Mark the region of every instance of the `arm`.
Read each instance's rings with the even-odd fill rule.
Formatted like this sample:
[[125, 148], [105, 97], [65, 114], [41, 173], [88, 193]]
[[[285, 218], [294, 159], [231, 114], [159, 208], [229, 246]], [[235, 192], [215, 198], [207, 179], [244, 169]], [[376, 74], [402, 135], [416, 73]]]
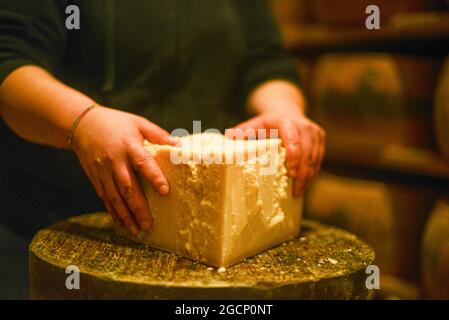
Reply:
[[[247, 111], [255, 117], [235, 127], [243, 130], [250, 129], [279, 129], [279, 134], [287, 151], [286, 158], [286, 165], [290, 176], [295, 178], [294, 189], [294, 196], [300, 196], [319, 171], [324, 154], [325, 133], [320, 127], [305, 116], [306, 102], [302, 91], [299, 87], [299, 81], [295, 65], [283, 49], [280, 36], [270, 12], [267, 1], [241, 0], [235, 3], [241, 15], [241, 19], [247, 36], [247, 44], [249, 53], [242, 79], [242, 99], [245, 103]], [[233, 135], [231, 130], [228, 135]]]
[[253, 90], [248, 97], [246, 107], [248, 114], [275, 113], [283, 113], [287, 115], [303, 116], [305, 114], [306, 106], [306, 101], [302, 90], [296, 85], [288, 81], [282, 80], [270, 80], [260, 85]]
[[[59, 10], [60, 1], [52, 0], [43, 0], [38, 2], [21, 0], [9, 1], [0, 0], [0, 113], [10, 128], [26, 140], [61, 148], [67, 148], [66, 137], [75, 119], [88, 107], [94, 103], [92, 99], [78, 91], [63, 84], [51, 75], [63, 56], [65, 44], [65, 28]], [[155, 161], [142, 146], [144, 138], [156, 143], [170, 143], [169, 133], [141, 117], [101, 106], [90, 111], [82, 120], [75, 132], [72, 146], [85, 172], [114, 219], [129, 228], [131, 232], [137, 233], [139, 227], [145, 229], [151, 226], [151, 216], [135, 174], [135, 170], [147, 178], [156, 190], [163, 194], [168, 193], [168, 182]]]
[[243, 130], [261, 128], [270, 129], [275, 128], [279, 129], [279, 135], [282, 139], [287, 152], [286, 157], [286, 164], [289, 176], [295, 178], [293, 189], [294, 195], [299, 197], [320, 171], [321, 163], [324, 157], [325, 151], [325, 134], [324, 130], [306, 116], [304, 112], [306, 103], [302, 91], [295, 85], [290, 82], [279, 80], [273, 80], [263, 83], [252, 91], [248, 98], [247, 108], [249, 112], [258, 115], [236, 127]]
[[[161, 195], [168, 194], [168, 182], [155, 161], [143, 147], [143, 140], [146, 139], [154, 143], [171, 143], [169, 133], [141, 117], [101, 106], [90, 111], [81, 121], [75, 132], [73, 143], [73, 148], [87, 176], [94, 186], [97, 193], [116, 222], [128, 227], [131, 232], [136, 234], [139, 228], [148, 229], [152, 223], [151, 215], [135, 174], [135, 170], [144, 176]], [[34, 66], [24, 66], [12, 72], [5, 80], [0, 88], [0, 111], [6, 122], [18, 135], [30, 141], [62, 148], [68, 148], [66, 137], [73, 122], [86, 108], [94, 103], [90, 98], [58, 81], [41, 68]]]
[[28, 65], [19, 68], [12, 72], [3, 82], [0, 88], [0, 111], [6, 123], [16, 134], [31, 142], [48, 145], [59, 148], [68, 148], [66, 137], [74, 120], [86, 108], [94, 103], [92, 99], [58, 81], [45, 70], [38, 66]]

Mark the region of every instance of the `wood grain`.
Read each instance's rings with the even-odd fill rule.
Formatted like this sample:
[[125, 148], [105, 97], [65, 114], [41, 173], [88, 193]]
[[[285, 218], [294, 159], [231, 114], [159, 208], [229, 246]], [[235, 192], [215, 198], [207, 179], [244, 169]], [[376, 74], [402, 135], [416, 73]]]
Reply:
[[[304, 221], [301, 234], [296, 238], [281, 245], [239, 263], [221, 272], [202, 264], [140, 244], [134, 243], [116, 235], [110, 217], [103, 213], [95, 213], [72, 218], [42, 230], [35, 236], [30, 246], [29, 274], [30, 278], [30, 298], [35, 299], [365, 299], [369, 295], [365, 285], [366, 274], [364, 269], [374, 261], [374, 253], [371, 247], [348, 232], [311, 221]], [[80, 290], [68, 290], [65, 286], [66, 276], [65, 270], [68, 265], [76, 265], [80, 270]]]

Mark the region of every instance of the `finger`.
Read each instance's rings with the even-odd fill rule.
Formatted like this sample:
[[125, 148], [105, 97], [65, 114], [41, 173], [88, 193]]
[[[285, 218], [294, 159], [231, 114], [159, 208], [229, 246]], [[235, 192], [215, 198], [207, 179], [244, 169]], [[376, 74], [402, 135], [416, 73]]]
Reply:
[[139, 225], [143, 230], [147, 230], [151, 227], [152, 219], [148, 206], [139, 184], [131, 168], [125, 165], [119, 166], [121, 167], [114, 168], [116, 185], [117, 183], [119, 190], [122, 197], [126, 202], [127, 206], [133, 214]]
[[312, 150], [311, 155], [311, 162], [307, 164], [310, 166], [309, 172], [305, 180], [305, 182], [304, 189], [308, 189], [307, 188], [313, 180], [317, 174], [318, 172], [319, 163], [320, 145], [319, 138], [319, 134], [318, 130], [315, 130], [311, 135], [311, 141], [312, 147], [311, 145]]
[[[257, 116], [250, 119], [241, 123], [234, 127], [225, 131], [225, 135], [229, 138], [236, 140], [241, 140], [245, 139], [249, 140], [258, 138], [266, 138], [270, 135], [267, 132], [267, 126], [265, 122], [265, 118], [261, 116]], [[259, 135], [264, 135], [261, 137]]]
[[95, 170], [93, 170], [92, 175], [92, 180], [95, 187], [96, 191], [103, 203], [106, 209], [111, 216], [115, 223], [121, 226], [125, 226], [121, 220], [118, 216], [116, 212], [111, 205], [108, 200], [105, 189], [101, 180]]
[[102, 182], [97, 173], [95, 168], [91, 168], [87, 166], [86, 166], [84, 161], [80, 161], [81, 166], [83, 169], [94, 188], [98, 196], [102, 201], [106, 209], [116, 224], [123, 226], [122, 222], [118, 217], [114, 210], [112, 210], [112, 208], [107, 199], [106, 193], [103, 186]]
[[224, 130], [226, 131], [225, 132], [224, 134], [226, 138], [231, 139], [237, 139], [236, 136], [236, 132], [234, 128], [228, 128]]
[[162, 144], [175, 145], [180, 141], [175, 140], [168, 132], [155, 124], [141, 117], [137, 117], [137, 124], [140, 131], [143, 137], [152, 143], [164, 145]]
[[115, 223], [120, 226], [124, 228], [124, 223], [120, 218], [117, 213], [109, 202], [107, 197], [106, 192], [100, 177], [96, 170], [92, 170], [92, 180], [95, 187], [97, 193], [102, 200], [105, 207], [107, 211], [110, 215]]
[[298, 168], [300, 162], [301, 156], [301, 143], [300, 134], [296, 124], [289, 120], [285, 120], [280, 123], [280, 137], [286, 150], [286, 164], [288, 175], [292, 177], [296, 177]]
[[320, 144], [319, 153], [319, 157], [317, 165], [317, 172], [319, 172], [321, 168], [322, 163], [324, 159], [326, 142], [326, 137], [325, 132], [321, 129], [319, 132], [319, 146]]
[[84, 172], [92, 185], [94, 187], [95, 191], [100, 199], [103, 201], [105, 200], [106, 195], [103, 188], [101, 187], [103, 187], [94, 174], [94, 170], [91, 169], [82, 163], [81, 164], [82, 169], [83, 167]]
[[169, 193], [169, 185], [167, 180], [159, 166], [156, 161], [144, 147], [136, 144], [130, 147], [129, 152], [129, 156], [132, 167], [146, 179], [151, 184], [155, 191], [161, 195], [165, 195]]
[[296, 177], [294, 181], [293, 188], [293, 193], [294, 197], [300, 197], [302, 196], [304, 191], [303, 189], [304, 184], [303, 180], [300, 179], [302, 178]]
[[301, 153], [300, 162], [299, 162], [297, 175], [294, 184], [294, 196], [298, 197], [302, 195], [305, 185], [308, 173], [311, 168], [312, 158], [312, 152], [311, 139], [310, 134], [308, 130], [303, 129], [300, 133], [301, 137], [301, 148], [302, 146]]
[[321, 171], [322, 164], [322, 160], [324, 153], [324, 148], [322, 145], [320, 148], [320, 159], [315, 169], [315, 174], [309, 182], [309, 186], [316, 181], [319, 176]]
[[121, 227], [122, 227], [126, 226], [124, 224], [119, 217], [117, 213], [114, 209], [109, 202], [105, 201], [104, 204], [108, 213], [109, 213], [111, 217], [115, 224]]
[[[253, 140], [259, 138], [259, 135], [261, 135], [260, 139], [261, 138], [267, 138], [266, 129], [256, 128], [248, 128], [244, 129], [236, 128], [226, 129], [225, 131], [225, 135], [228, 139], [237, 140]], [[261, 133], [262, 129], [265, 134]]]
[[112, 170], [104, 168], [99, 170], [99, 175], [103, 184], [106, 194], [109, 203], [119, 218], [124, 224], [131, 232], [132, 234], [136, 235], [139, 230], [126, 204], [122, 198], [119, 192], [116, 184], [114, 179], [112, 175]]
[[248, 129], [253, 129], [266, 128], [265, 122], [263, 117], [259, 116], [255, 116], [257, 117], [254, 117], [241, 123], [231, 129], [237, 129], [243, 131], [247, 130]]

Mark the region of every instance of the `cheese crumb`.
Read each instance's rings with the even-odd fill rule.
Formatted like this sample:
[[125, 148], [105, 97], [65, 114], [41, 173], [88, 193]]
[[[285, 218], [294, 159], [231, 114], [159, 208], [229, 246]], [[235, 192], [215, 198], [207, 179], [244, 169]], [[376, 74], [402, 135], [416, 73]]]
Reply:
[[328, 261], [333, 264], [334, 264], [334, 265], [338, 263], [338, 261], [334, 259], [330, 258], [328, 258]]
[[226, 271], [226, 268], [224, 267], [220, 267], [217, 271], [218, 273], [222, 273]]
[[208, 267], [207, 269], [208, 271], [212, 271], [214, 269], [212, 267]]

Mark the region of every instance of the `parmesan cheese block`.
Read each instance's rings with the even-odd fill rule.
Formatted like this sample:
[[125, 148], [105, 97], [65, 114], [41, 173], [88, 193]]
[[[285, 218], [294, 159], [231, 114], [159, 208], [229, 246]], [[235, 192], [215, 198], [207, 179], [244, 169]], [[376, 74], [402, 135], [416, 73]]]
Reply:
[[136, 237], [124, 230], [119, 231], [133, 240], [207, 264], [217, 267], [226, 267], [296, 236], [299, 232], [302, 209], [302, 199], [292, 198], [292, 179], [287, 177], [285, 165], [285, 151], [279, 139], [255, 140], [230, 140], [220, 134], [210, 133], [202, 133], [180, 138], [181, 145], [176, 147], [146, 144], [146, 148], [154, 157], [169, 181], [170, 193], [166, 196], [161, 196], [155, 192], [149, 183], [142, 180], [143, 189], [147, 198], [154, 221], [152, 229], [148, 231], [141, 231]]

